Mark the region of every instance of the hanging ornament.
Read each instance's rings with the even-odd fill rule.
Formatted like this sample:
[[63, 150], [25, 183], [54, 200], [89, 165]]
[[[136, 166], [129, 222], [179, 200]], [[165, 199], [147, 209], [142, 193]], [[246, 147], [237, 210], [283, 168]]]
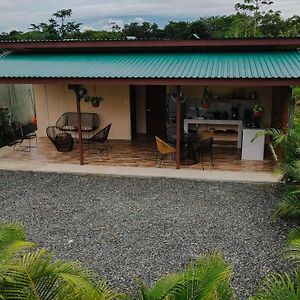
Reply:
[[172, 100], [172, 101], [176, 103], [179, 96], [179, 99], [182, 104], [186, 102], [188, 98], [185, 96], [184, 96], [182, 91], [180, 91], [179, 94], [176, 92], [174, 92], [169, 95], [168, 94], [168, 98]]

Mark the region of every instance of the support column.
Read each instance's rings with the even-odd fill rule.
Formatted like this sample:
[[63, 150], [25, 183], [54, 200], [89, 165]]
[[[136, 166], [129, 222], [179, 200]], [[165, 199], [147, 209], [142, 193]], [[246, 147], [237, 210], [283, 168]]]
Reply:
[[81, 97], [80, 97], [78, 88], [75, 89], [76, 98], [77, 110], [78, 128], [78, 133], [79, 145], [80, 161], [80, 165], [84, 165], [83, 148], [82, 132], [81, 127], [81, 112], [80, 103]]
[[181, 107], [180, 92], [180, 88], [181, 87], [177, 86], [177, 90], [176, 105], [176, 169], [180, 169], [180, 149], [181, 125]]

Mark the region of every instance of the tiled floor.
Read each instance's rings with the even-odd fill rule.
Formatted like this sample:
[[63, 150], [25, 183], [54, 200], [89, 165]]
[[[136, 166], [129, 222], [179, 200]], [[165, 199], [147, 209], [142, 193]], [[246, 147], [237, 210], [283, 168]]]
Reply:
[[[143, 137], [139, 137], [136, 141], [114, 140], [111, 141], [112, 149], [107, 153], [97, 148], [95, 149], [91, 146], [90, 148], [85, 145], [84, 150], [84, 156], [85, 164], [95, 165], [118, 166], [145, 167], [155, 167], [156, 148], [154, 140]], [[204, 170], [211, 170], [244, 171], [272, 171], [274, 164], [271, 158], [267, 156], [264, 161], [250, 161], [240, 160], [240, 151], [232, 145], [215, 145], [213, 150], [214, 156], [214, 166], [211, 165], [209, 157], [204, 157]], [[1, 160], [16, 161], [22, 160], [26, 161], [30, 160], [36, 162], [61, 163], [68, 163], [73, 164], [79, 163], [79, 146], [75, 143], [73, 151], [64, 153], [58, 152], [47, 138], [39, 138], [38, 144], [38, 148], [32, 148], [30, 152], [14, 151], [9, 151], [1, 155]], [[163, 162], [162, 168], [175, 168], [175, 162], [171, 158]], [[186, 166], [182, 164], [182, 168], [198, 169], [202, 170], [202, 163]]]

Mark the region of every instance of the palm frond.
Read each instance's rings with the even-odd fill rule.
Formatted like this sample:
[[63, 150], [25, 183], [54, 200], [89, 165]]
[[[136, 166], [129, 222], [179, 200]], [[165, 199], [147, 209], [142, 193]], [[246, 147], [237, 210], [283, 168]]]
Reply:
[[300, 299], [300, 292], [299, 285], [300, 281], [299, 274], [295, 271], [295, 280], [293, 280], [287, 273], [274, 275], [266, 278], [263, 282], [258, 293], [251, 299], [255, 300], [296, 300]]
[[5, 223], [0, 223], [0, 251], [4, 248], [11, 243], [15, 241], [25, 241], [26, 236], [25, 233], [24, 227], [21, 223], [17, 222], [3, 222]]
[[279, 145], [281, 145], [286, 142], [287, 138], [287, 135], [283, 133], [283, 131], [274, 128], [270, 128], [257, 133], [255, 137], [255, 138], [261, 136], [265, 135], [268, 136], [272, 137], [272, 143], [275, 147]]
[[280, 164], [281, 169], [283, 174], [285, 178], [290, 179], [285, 181], [289, 182], [292, 182], [296, 183], [300, 182], [300, 164], [299, 160], [298, 160], [291, 163], [284, 163]]
[[183, 275], [187, 283], [184, 288], [181, 292], [180, 299], [187, 297], [190, 299], [206, 299], [209, 297], [213, 297], [210, 299], [219, 299], [219, 293], [225, 294], [225, 291], [229, 297], [233, 297], [232, 289], [230, 284], [232, 272], [232, 269], [230, 265], [224, 261], [223, 257], [219, 253], [215, 252], [216, 253], [207, 253], [203, 255], [193, 264], [187, 268]]
[[281, 202], [277, 204], [277, 206], [273, 214], [273, 218], [275, 219], [281, 217], [281, 218], [290, 219], [296, 219], [300, 217], [300, 194], [296, 193], [295, 194], [291, 193], [293, 194], [288, 194], [283, 197]]
[[22, 256], [20, 260], [13, 265], [6, 268], [2, 274], [4, 274], [3, 280], [0, 284], [0, 295], [7, 298], [18, 299], [23, 299], [21, 295], [25, 294], [35, 299], [51, 300], [56, 299], [62, 300], [67, 299], [79, 299], [81, 300], [88, 299], [92, 300], [97, 299], [103, 299], [108, 300], [116, 298], [116, 294], [104, 281], [97, 283], [93, 273], [85, 269], [78, 263], [70, 263], [62, 261], [58, 261], [54, 262], [52, 257], [45, 249], [41, 249], [34, 252], [26, 253]]
[[159, 279], [151, 290], [150, 293], [150, 299], [152, 300], [156, 300], [174, 298], [175, 295], [183, 288], [183, 284], [184, 284], [182, 276], [179, 274], [169, 274]]
[[233, 292], [231, 285], [231, 278], [232, 270], [228, 263], [227, 264], [219, 253], [206, 253], [198, 258], [195, 262], [191, 263], [186, 269], [181, 272], [164, 276], [158, 280], [152, 288], [148, 288], [143, 282], [140, 286], [140, 297], [137, 299], [148, 300], [199, 300], [203, 299], [215, 300], [219, 299], [226, 300], [230, 300], [234, 299]]
[[110, 288], [106, 281], [99, 281], [96, 275], [92, 272], [86, 269], [76, 262], [68, 262], [61, 260], [54, 260], [51, 254], [45, 249], [34, 250], [30, 249], [35, 243], [26, 242], [24, 228], [20, 223], [5, 223], [0, 225], [0, 242], [1, 246], [0, 251], [0, 299], [16, 299], [69, 300], [100, 300], [110, 300], [122, 297]]
[[21, 241], [16, 241], [12, 242], [0, 251], [0, 262], [3, 263], [8, 262], [6, 261], [11, 261], [18, 258], [24, 250], [34, 247], [35, 245], [34, 243], [20, 240]]
[[300, 267], [300, 226], [297, 226], [289, 233], [288, 237], [287, 248], [286, 246], [285, 256], [287, 259], [297, 263]]
[[300, 240], [300, 226], [297, 226], [293, 228], [288, 235], [288, 244], [290, 244], [298, 240]]

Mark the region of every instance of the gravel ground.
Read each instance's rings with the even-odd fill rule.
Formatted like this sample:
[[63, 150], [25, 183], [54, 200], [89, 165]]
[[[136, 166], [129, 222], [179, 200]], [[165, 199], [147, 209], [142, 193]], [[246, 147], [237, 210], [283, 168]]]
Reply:
[[54, 251], [57, 256], [68, 259], [77, 259], [107, 278], [113, 285], [117, 286], [123, 291], [131, 290], [135, 277], [140, 277], [150, 284], [160, 276], [169, 272], [179, 270], [191, 260], [206, 250], [220, 250], [234, 267], [234, 288], [240, 299], [245, 299], [255, 291], [260, 280], [267, 273], [286, 268], [286, 263], [281, 259], [288, 226], [281, 222], [272, 222], [271, 213], [280, 196], [280, 189], [277, 185], [209, 182], [175, 179], [145, 178], [131, 178], [89, 175], [49, 174], [26, 172], [11, 172], [1, 171], [0, 176], [0, 220], [21, 220], [25, 225], [29, 238]]

